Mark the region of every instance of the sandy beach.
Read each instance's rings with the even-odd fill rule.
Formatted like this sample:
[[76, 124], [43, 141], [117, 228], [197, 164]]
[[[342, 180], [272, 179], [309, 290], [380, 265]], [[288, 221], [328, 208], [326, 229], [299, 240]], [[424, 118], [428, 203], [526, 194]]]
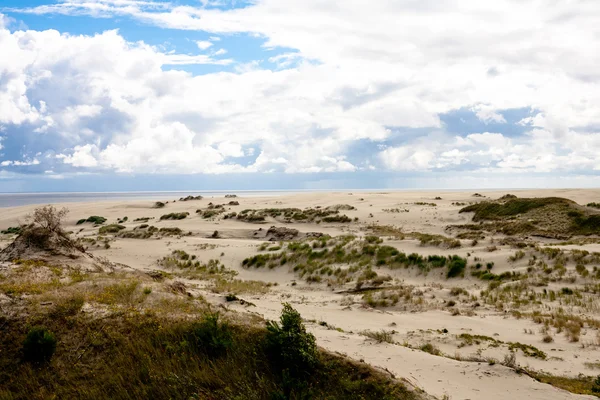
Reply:
[[[213, 196], [183, 201], [175, 197], [159, 208], [152, 200], [69, 203], [65, 229], [82, 242], [93, 256], [109, 260], [123, 270], [144, 273], [163, 271], [174, 275], [169, 280], [182, 281], [190, 295], [201, 296], [216, 307], [276, 320], [284, 301], [293, 305], [302, 315], [319, 346], [386, 370], [439, 399], [561, 399], [594, 398], [574, 394], [537, 380], [524, 371], [573, 378], [598, 375], [600, 368], [600, 323], [600, 306], [595, 289], [599, 286], [595, 272], [599, 264], [600, 241], [589, 235], [568, 238], [513, 235], [455, 228], [473, 223], [473, 212], [458, 212], [468, 205], [501, 198], [508, 191], [428, 192], [380, 192], [366, 193], [311, 193], [265, 197]], [[310, 271], [289, 243], [308, 243], [315, 249], [320, 240], [329, 253], [344, 249], [344, 257], [349, 257], [352, 246], [365, 250], [366, 241], [374, 246], [373, 266], [354, 272], [347, 261], [331, 262]], [[201, 263], [217, 260], [240, 281], [255, 281], [264, 283], [221, 290], [215, 289], [216, 281], [178, 272], [178, 268], [163, 261], [179, 249]], [[395, 256], [416, 254], [430, 260], [439, 255], [451, 260], [454, 254], [468, 263], [456, 277], [446, 268], [390, 267], [389, 258], [377, 258], [386, 251]], [[518, 198], [561, 197], [583, 205], [600, 200], [600, 190], [510, 190]], [[0, 208], [0, 231], [20, 225], [37, 206]], [[10, 245], [15, 235], [0, 234], [0, 249]], [[97, 215], [107, 219], [102, 225], [79, 221]], [[292, 218], [270, 210], [298, 209]], [[162, 228], [179, 228], [175, 234], [159, 234]], [[183, 219], [167, 219], [161, 216], [184, 213]], [[559, 250], [560, 265], [547, 249]], [[330, 214], [301, 212], [306, 210], [331, 210]], [[227, 301], [225, 297], [231, 293], [244, 301]], [[119, 227], [100, 234], [102, 228], [113, 224]], [[252, 260], [256, 255], [266, 255], [266, 261]], [[589, 262], [577, 261], [577, 254], [582, 254]], [[164, 283], [154, 283], [158, 294]], [[380, 341], [373, 333], [384, 334]]]

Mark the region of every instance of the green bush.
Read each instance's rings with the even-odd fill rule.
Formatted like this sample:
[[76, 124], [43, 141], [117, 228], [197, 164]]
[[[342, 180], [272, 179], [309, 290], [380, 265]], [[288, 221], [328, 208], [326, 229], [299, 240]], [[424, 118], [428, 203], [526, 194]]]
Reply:
[[21, 232], [21, 227], [10, 227], [5, 230], [2, 230], [0, 233], [5, 234], [20, 234]]
[[233, 343], [233, 336], [230, 327], [227, 323], [223, 323], [219, 322], [219, 312], [207, 314], [202, 321], [193, 325], [189, 335], [189, 340], [197, 351], [203, 352], [211, 357], [217, 357], [226, 353]]
[[266, 340], [267, 350], [274, 363], [276, 368], [292, 377], [297, 377], [308, 374], [315, 368], [318, 363], [318, 355], [315, 337], [306, 331], [300, 314], [287, 303], [285, 303], [280, 318], [280, 324], [271, 320], [267, 324], [267, 333]]
[[466, 259], [457, 256], [453, 256], [448, 267], [447, 277], [449, 278], [453, 278], [458, 276], [462, 274], [465, 268], [467, 263]]
[[103, 217], [99, 216], [91, 216], [86, 219], [82, 219], [78, 220], [77, 225], [79, 225], [87, 222], [97, 224], [99, 225], [104, 223], [107, 219]]
[[36, 363], [46, 363], [50, 361], [56, 349], [56, 339], [53, 333], [43, 327], [33, 327], [28, 333], [23, 343], [22, 349], [25, 362], [26, 361]]
[[180, 213], [173, 213], [162, 215], [160, 218], [160, 220], [178, 220], [185, 219], [190, 214], [187, 212], [182, 212]]

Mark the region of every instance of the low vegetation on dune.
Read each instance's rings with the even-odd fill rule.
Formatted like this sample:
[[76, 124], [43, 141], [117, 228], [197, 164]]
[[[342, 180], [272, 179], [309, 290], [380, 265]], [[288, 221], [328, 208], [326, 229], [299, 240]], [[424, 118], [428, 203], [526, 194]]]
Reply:
[[454, 249], [459, 248], [463, 245], [459, 239], [442, 235], [417, 232], [405, 232], [400, 228], [392, 226], [386, 226], [374, 224], [370, 224], [365, 229], [378, 236], [387, 237], [399, 240], [411, 239], [415, 239], [419, 241], [420, 245], [425, 246], [432, 246], [449, 249]]
[[327, 282], [331, 284], [343, 284], [356, 280], [360, 282], [365, 281], [371, 281], [378, 277], [376, 269], [383, 268], [389, 269], [408, 268], [414, 268], [425, 274], [436, 269], [445, 269], [445, 275], [449, 278], [454, 278], [463, 274], [467, 263], [466, 259], [456, 256], [439, 256], [435, 255], [425, 256], [414, 253], [408, 255], [391, 246], [383, 245], [381, 239], [375, 236], [367, 236], [363, 241], [353, 236], [342, 236], [334, 238], [326, 236], [312, 240], [290, 242], [282, 246], [282, 251], [256, 255], [243, 260], [242, 265], [247, 268], [253, 267], [257, 268], [266, 267], [271, 269], [285, 266], [291, 269], [309, 282]]
[[57, 209], [53, 206], [45, 206], [35, 209], [32, 214], [26, 217], [27, 223], [20, 227], [18, 235], [12, 243], [0, 251], [0, 261], [10, 261], [23, 258], [45, 256], [62, 256], [75, 259], [84, 256], [89, 256], [84, 253], [83, 248], [75, 241], [71, 239], [69, 234], [62, 228], [62, 222], [68, 213], [68, 208]]
[[90, 216], [90, 217], [78, 220], [76, 224], [79, 225], [86, 223], [91, 223], [96, 225], [100, 225], [106, 222], [108, 220], [104, 217], [98, 216]]
[[82, 298], [70, 297], [45, 309], [30, 308], [19, 316], [2, 317], [0, 328], [0, 398], [132, 398], [265, 399], [333, 398], [380, 399], [418, 399], [422, 396], [385, 374], [360, 363], [354, 362], [317, 349], [313, 336], [306, 332], [299, 314], [289, 306], [285, 306], [279, 323], [270, 322], [266, 328], [258, 323], [236, 323], [231, 316], [226, 317], [212, 311], [206, 306], [185, 317], [175, 317], [166, 310], [157, 312], [140, 312], [134, 307], [122, 312], [111, 312], [100, 319], [81, 311], [83, 304], [91, 304]]
[[17, 235], [21, 233], [21, 227], [10, 227], [5, 230], [0, 231], [1, 234], [7, 234], [12, 235], [16, 234]]
[[600, 214], [591, 211], [570, 200], [556, 197], [540, 198], [511, 198], [495, 201], [485, 201], [462, 208], [460, 213], [473, 212], [473, 222], [481, 222], [478, 224], [457, 226], [455, 228], [479, 231], [483, 230], [503, 233], [509, 235], [535, 235], [554, 238], [568, 238], [574, 235], [585, 235], [600, 234]]
[[200, 209], [196, 210], [196, 213], [200, 215], [202, 218], [207, 219], [213, 218], [217, 217], [226, 212], [225, 206], [220, 204], [216, 204], [210, 203], [206, 209]]
[[[234, 274], [216, 260], [204, 264], [188, 253], [178, 250], [158, 262], [161, 267], [173, 271], [129, 272], [116, 269], [115, 265], [98, 260], [84, 268], [68, 259], [65, 263], [36, 259], [14, 259], [3, 269], [0, 281], [0, 295], [11, 300], [4, 302], [0, 325], [0, 398], [75, 398], [98, 399], [108, 398], [263, 399], [420, 399], [423, 395], [389, 376], [366, 365], [325, 352], [316, 346], [315, 337], [306, 331], [300, 313], [285, 303], [279, 322], [266, 322], [257, 317], [229, 312], [224, 315], [214, 312], [202, 296], [190, 292], [187, 285], [176, 278], [182, 274], [193, 280], [195, 274], [215, 277], [214, 291], [227, 293], [228, 301], [242, 301], [234, 294], [257, 284], [233, 279]], [[15, 243], [27, 247], [26, 255], [38, 254], [39, 245], [30, 235], [47, 235], [43, 249], [56, 251], [65, 245], [53, 236], [69, 240], [59, 224], [66, 212], [49, 207], [37, 210]]]
[[350, 210], [352, 206], [344, 205], [338, 205], [323, 209], [321, 208], [307, 208], [303, 210], [296, 208], [282, 208], [260, 209], [247, 209], [237, 213], [236, 219], [246, 222], [265, 222], [268, 217], [284, 223], [295, 223], [310, 222], [319, 223], [323, 222], [328, 223], [348, 223], [354, 220], [338, 211], [340, 210]]
[[100, 228], [98, 232], [100, 235], [109, 234], [119, 233], [122, 230], [126, 229], [126, 227], [122, 225], [116, 224], [110, 224], [112, 225], [107, 225]]
[[204, 197], [200, 195], [196, 196], [188, 195], [188, 196], [179, 198], [179, 201], [187, 201], [202, 200], [203, 198]]
[[171, 213], [163, 215], [160, 218], [160, 220], [179, 220], [187, 218], [189, 216], [189, 212], [180, 212], [178, 213]]

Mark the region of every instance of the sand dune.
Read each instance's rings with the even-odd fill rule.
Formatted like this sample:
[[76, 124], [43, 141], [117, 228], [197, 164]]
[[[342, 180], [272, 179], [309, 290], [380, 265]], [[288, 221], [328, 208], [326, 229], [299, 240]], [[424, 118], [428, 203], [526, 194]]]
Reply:
[[[471, 223], [472, 213], [458, 213], [464, 205], [501, 197], [507, 191], [480, 191], [476, 198], [473, 192], [407, 192], [299, 194], [287, 196], [226, 199], [213, 197], [190, 201], [171, 201], [162, 208], [153, 208], [154, 201], [79, 203], [70, 203], [66, 229], [76, 238], [86, 238], [91, 253], [136, 270], [149, 271], [163, 268], [158, 261], [175, 250], [183, 250], [205, 263], [214, 258], [237, 273], [236, 279], [274, 283], [266, 294], [238, 293], [239, 297], [251, 302], [254, 306], [225, 302], [223, 293], [214, 293], [206, 282], [190, 279], [184, 280], [189, 288], [217, 305], [270, 319], [278, 317], [282, 302], [289, 302], [300, 311], [322, 347], [386, 369], [396, 376], [403, 377], [430, 394], [451, 399], [564, 399], [593, 397], [573, 394], [535, 380], [501, 364], [512, 348], [518, 365], [532, 371], [575, 378], [580, 374], [592, 376], [598, 374], [600, 337], [597, 328], [585, 322], [578, 332], [577, 341], [565, 334], [565, 330], [535, 322], [534, 315], [559, 312], [584, 318], [600, 319], [600, 304], [583, 291], [583, 304], [566, 297], [546, 302], [536, 297], [536, 293], [559, 292], [565, 287], [575, 290], [599, 283], [592, 275], [585, 277], [575, 274], [576, 263], [567, 259], [561, 278], [536, 287], [532, 271], [520, 298], [490, 301], [501, 293], [481, 295], [488, 290], [490, 282], [471, 276], [474, 265], [493, 263], [493, 274], [516, 271], [527, 275], [533, 259], [540, 260], [544, 257], [533, 246], [521, 248], [501, 243], [505, 235], [486, 233], [482, 240], [460, 239], [460, 247], [448, 248], [443, 245], [423, 245], [415, 233], [449, 236], [457, 235], [447, 226]], [[379, 233], [384, 239], [383, 243], [407, 254], [458, 256], [468, 259], [468, 267], [463, 277], [447, 279], [445, 271], [433, 269], [427, 274], [413, 268], [388, 269], [384, 263], [373, 269], [380, 276], [390, 276], [389, 280], [374, 288], [374, 297], [388, 286], [390, 293], [408, 287], [410, 293], [393, 305], [372, 307], [364, 298], [364, 292], [347, 293], [356, 288], [356, 280], [345, 283], [332, 282], [325, 273], [321, 282], [308, 282], [293, 271], [293, 262], [274, 268], [243, 268], [242, 261], [257, 254], [277, 253], [280, 249], [259, 251], [265, 231], [272, 226], [297, 229], [299, 235], [316, 232], [331, 236], [354, 235], [360, 240], [373, 232], [373, 225], [405, 233], [404, 237]], [[225, 214], [247, 210], [330, 207], [342, 204], [356, 209], [338, 211], [351, 219], [349, 223], [294, 220], [288, 223], [270, 216], [260, 223], [245, 222], [237, 218], [222, 219]], [[125, 233], [145, 223], [159, 228], [179, 228], [183, 233], [175, 235], [153, 235], [147, 239], [126, 238], [108, 234], [99, 239], [98, 226], [77, 221], [93, 215], [105, 217], [107, 226], [127, 217], [121, 224]], [[583, 205], [600, 199], [600, 190], [511, 190], [518, 197], [565, 197]], [[19, 225], [36, 206], [0, 208], [0, 230]], [[547, 247], [570, 250], [600, 251], [600, 241]], [[224, 212], [212, 218], [203, 219], [195, 210], [207, 210], [210, 203], [224, 205]], [[390, 334], [389, 342], [378, 343], [363, 334], [383, 330]], [[518, 239], [544, 247], [560, 241], [536, 237]], [[190, 215], [182, 220], [160, 220], [161, 215], [186, 212]], [[521, 346], [530, 346], [544, 353], [544, 358], [527, 355]], [[426, 343], [439, 350], [440, 356], [422, 350]], [[519, 249], [526, 253], [520, 260], [508, 261]], [[1, 235], [0, 248], [11, 241], [10, 235]], [[585, 267], [591, 272], [600, 265], [595, 260]], [[286, 246], [275, 241], [266, 247]], [[552, 342], [543, 342], [545, 335], [552, 336]], [[228, 205], [231, 200], [239, 201], [240, 205]], [[526, 293], [532, 300], [525, 301]]]

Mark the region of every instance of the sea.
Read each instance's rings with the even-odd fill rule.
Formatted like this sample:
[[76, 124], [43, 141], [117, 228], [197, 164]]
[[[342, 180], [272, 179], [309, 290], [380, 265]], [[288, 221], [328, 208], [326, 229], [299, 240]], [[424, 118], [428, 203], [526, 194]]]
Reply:
[[[128, 192], [65, 192], [43, 193], [0, 193], [0, 208], [28, 205], [47, 204], [59, 204], [71, 202], [123, 201], [148, 200], [177, 200], [182, 197], [190, 195], [196, 196], [201, 195], [205, 197], [223, 197], [228, 194], [234, 194], [241, 197], [260, 197], [290, 195], [291, 194], [317, 192], [321, 190], [292, 190], [288, 191], [274, 190], [254, 191], [243, 190], [239, 191], [150, 191]], [[330, 192], [333, 190], [323, 190], [323, 192]], [[335, 190], [338, 192], [347, 192], [343, 190]]]

